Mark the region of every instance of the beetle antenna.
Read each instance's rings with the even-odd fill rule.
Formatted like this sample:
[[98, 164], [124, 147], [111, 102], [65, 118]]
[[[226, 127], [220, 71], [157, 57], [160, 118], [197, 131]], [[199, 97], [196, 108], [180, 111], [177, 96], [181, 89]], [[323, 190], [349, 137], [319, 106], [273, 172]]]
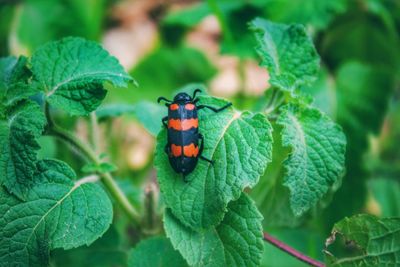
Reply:
[[170, 103], [173, 101], [167, 99], [164, 97], [159, 97], [157, 100], [158, 104], [159, 103], [163, 100]]
[[202, 92], [202, 90], [198, 89], [197, 89], [193, 92], [193, 96], [192, 98], [193, 100], [198, 92]]

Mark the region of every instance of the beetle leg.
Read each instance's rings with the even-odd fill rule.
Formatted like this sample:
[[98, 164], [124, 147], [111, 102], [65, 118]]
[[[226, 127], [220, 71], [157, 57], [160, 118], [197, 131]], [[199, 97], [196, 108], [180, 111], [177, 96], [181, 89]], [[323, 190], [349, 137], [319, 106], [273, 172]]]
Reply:
[[195, 99], [196, 95], [198, 92], [202, 92], [203, 91], [199, 89], [195, 89], [195, 91], [193, 93], [192, 99]]
[[166, 116], [162, 118], [162, 122], [165, 127], [168, 128], [168, 126], [166, 122], [168, 120], [168, 116]]
[[198, 111], [199, 110], [205, 108], [207, 108], [215, 112], [216, 113], [217, 113], [224, 110], [225, 109], [232, 105], [232, 103], [229, 103], [224, 106], [220, 108], [216, 108], [208, 105], [201, 105], [197, 106]]
[[199, 138], [201, 141], [200, 147], [199, 150], [199, 158], [210, 163], [210, 164], [214, 164], [214, 161], [207, 158], [203, 156], [202, 157], [202, 153], [204, 148], [204, 137], [203, 135], [199, 133]]

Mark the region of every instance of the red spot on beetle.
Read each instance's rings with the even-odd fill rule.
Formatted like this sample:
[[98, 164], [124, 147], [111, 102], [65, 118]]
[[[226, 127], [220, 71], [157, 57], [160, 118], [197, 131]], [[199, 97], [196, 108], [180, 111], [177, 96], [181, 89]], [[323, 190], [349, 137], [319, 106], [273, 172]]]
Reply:
[[172, 104], [169, 106], [170, 110], [178, 110], [179, 109], [179, 105], [177, 104]]
[[195, 105], [190, 103], [189, 103], [185, 105], [185, 109], [188, 110], [194, 110], [195, 109]]
[[199, 152], [199, 147], [194, 145], [193, 143], [189, 145], [183, 147], [184, 155], [184, 156], [189, 157], [197, 157], [197, 156]]
[[194, 118], [190, 119], [186, 119], [182, 120], [178, 119], [169, 119], [168, 124], [168, 128], [173, 129], [180, 131], [183, 131], [188, 130], [192, 128], [198, 128], [198, 118]]
[[172, 154], [174, 157], [178, 157], [182, 155], [182, 147], [180, 146], [174, 145], [176, 144], [171, 144], [171, 150]]

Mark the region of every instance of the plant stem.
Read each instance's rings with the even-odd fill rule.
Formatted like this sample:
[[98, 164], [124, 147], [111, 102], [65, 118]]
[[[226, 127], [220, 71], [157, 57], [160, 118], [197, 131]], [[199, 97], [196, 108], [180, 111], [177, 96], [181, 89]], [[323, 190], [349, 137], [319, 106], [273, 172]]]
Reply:
[[[46, 133], [48, 135], [54, 136], [58, 138], [72, 146], [72, 147], [89, 161], [90, 161], [98, 165], [102, 163], [96, 154], [88, 145], [84, 143], [80, 140], [74, 135], [67, 131], [59, 127], [53, 122], [49, 109], [47, 102], [45, 105], [45, 113], [48, 121], [48, 125]], [[111, 174], [107, 172], [108, 173], [101, 173], [97, 174], [101, 177], [101, 180], [107, 189], [116, 201], [121, 207], [124, 212], [130, 217], [135, 225], [138, 226], [140, 225], [140, 215], [136, 210], [131, 204], [114, 179]]]
[[97, 117], [95, 112], [92, 112], [90, 115], [90, 119], [91, 129], [90, 133], [92, 145], [93, 148], [96, 153], [99, 153], [100, 139], [100, 129], [98, 124]]
[[305, 255], [291, 247], [284, 243], [276, 239], [267, 233], [265, 232], [263, 233], [264, 237], [264, 240], [283, 251], [287, 253], [305, 263], [309, 264], [310, 266], [321, 267], [325, 267], [325, 265], [324, 264]]

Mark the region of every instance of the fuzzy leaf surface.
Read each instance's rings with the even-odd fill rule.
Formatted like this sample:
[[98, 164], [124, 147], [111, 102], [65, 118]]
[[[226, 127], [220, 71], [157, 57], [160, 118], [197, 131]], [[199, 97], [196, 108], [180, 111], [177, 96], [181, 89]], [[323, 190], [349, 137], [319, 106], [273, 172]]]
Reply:
[[347, 218], [346, 218], [336, 224], [333, 229], [333, 234], [336, 235], [339, 233], [344, 236], [345, 240], [354, 242], [357, 247], [357, 255], [353, 255], [348, 257], [338, 258], [328, 255], [328, 266], [352, 267], [359, 266], [396, 266], [400, 265], [400, 218], [380, 218], [370, 215], [362, 214]]
[[259, 266], [263, 252], [262, 225], [261, 226], [262, 217], [255, 206], [254, 202], [243, 193], [241, 197], [237, 200], [229, 203], [228, 210], [221, 224], [208, 230], [197, 232], [181, 224], [177, 218], [167, 208], [164, 219], [164, 225], [167, 235], [170, 239], [174, 247], [179, 250], [190, 266], [205, 266], [209, 267], [214, 266], [247, 266], [251, 267], [255, 266]]
[[271, 22], [260, 18], [256, 18], [251, 23], [251, 28], [255, 33], [256, 40], [258, 45], [256, 50], [262, 60], [261, 65], [267, 68], [270, 76], [269, 83], [283, 90], [292, 91], [301, 85], [308, 83], [316, 79], [319, 68], [319, 57], [311, 39], [307, 34], [306, 29], [301, 24], [292, 24], [288, 25]]
[[6, 210], [2, 215], [0, 222], [0, 266], [46, 266], [48, 263], [50, 250], [57, 248], [69, 249], [80, 246], [90, 244], [102, 235], [108, 228], [112, 220], [112, 205], [107, 195], [99, 185], [95, 184], [91, 177], [73, 182], [75, 174], [65, 163], [53, 160], [45, 160], [38, 163], [38, 172], [35, 178], [39, 182], [30, 190], [25, 202], [21, 202], [7, 193], [5, 189], [0, 189], [0, 202], [7, 204], [0, 204], [0, 210]]
[[[194, 171], [187, 176], [188, 182], [184, 182], [182, 175], [175, 173], [169, 163], [167, 154], [163, 151], [167, 141], [167, 132], [163, 129], [158, 136], [158, 143], [155, 161], [160, 187], [167, 205], [175, 216], [185, 225], [197, 230], [209, 228], [218, 224], [222, 221], [229, 202], [238, 198], [245, 187], [253, 187], [265, 170], [267, 163], [271, 161], [272, 140], [270, 124], [264, 115], [247, 112], [240, 113], [231, 107], [219, 113], [215, 113], [204, 109], [199, 111], [199, 132], [203, 133], [205, 142], [203, 156], [215, 161], [213, 165], [200, 159]], [[201, 95], [199, 103], [219, 107], [223, 106], [228, 103], [223, 100]]]
[[32, 70], [35, 78], [39, 83], [42, 89], [45, 93], [48, 101], [53, 105], [66, 111], [72, 115], [85, 115], [97, 108], [105, 96], [106, 92], [103, 86], [103, 82], [110, 82], [115, 86], [126, 87], [128, 82], [134, 81], [124, 70], [116, 58], [112, 56], [97, 43], [80, 38], [72, 37], [68, 37], [61, 40], [45, 44], [36, 51], [32, 57]]
[[46, 121], [43, 113], [41, 109], [36, 103], [29, 101], [22, 101], [8, 110], [5, 118], [0, 120], [0, 182], [7, 187], [8, 191], [14, 194], [23, 200], [27, 191], [32, 185], [33, 181], [33, 176], [36, 170], [37, 150], [40, 148], [37, 142], [37, 138], [41, 135]]
[[142, 241], [134, 248], [130, 252], [128, 259], [128, 267], [151, 267], [155, 266], [162, 267], [167, 267], [171, 266], [178, 267], [186, 267], [188, 266], [186, 262], [179, 253], [179, 252], [174, 249], [168, 239], [164, 237], [153, 237]]
[[340, 127], [336, 124], [328, 117], [316, 109], [290, 104], [281, 108], [281, 114], [276, 122], [283, 127], [282, 132], [282, 146], [291, 148], [291, 152], [287, 158], [283, 163], [286, 169], [284, 180], [284, 185], [288, 187], [290, 191], [290, 201], [291, 207], [295, 215], [299, 216], [312, 207], [326, 194], [328, 190], [344, 172], [344, 166], [346, 139]]

